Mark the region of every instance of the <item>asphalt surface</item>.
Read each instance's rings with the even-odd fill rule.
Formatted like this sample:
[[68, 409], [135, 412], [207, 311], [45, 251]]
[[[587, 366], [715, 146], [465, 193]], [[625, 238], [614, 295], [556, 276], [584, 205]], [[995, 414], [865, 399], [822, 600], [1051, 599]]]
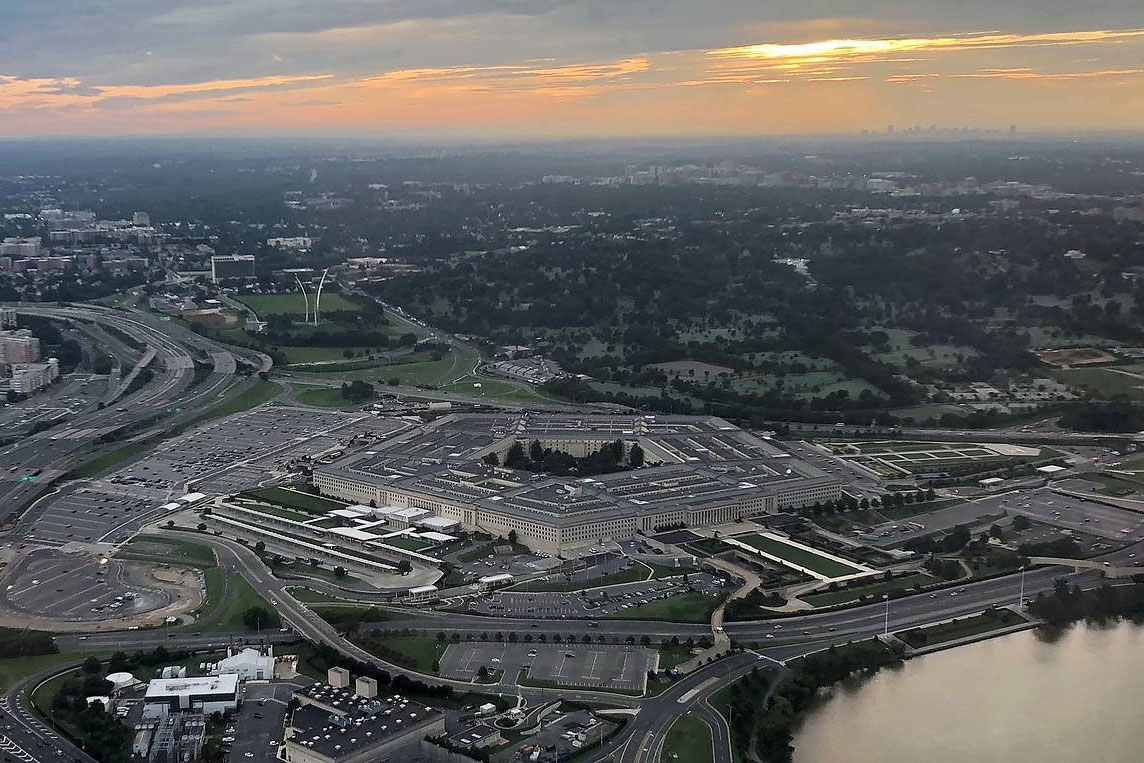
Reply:
[[[638, 707], [641, 711], [590, 760], [656, 761], [671, 723], [683, 713], [691, 712], [711, 726], [717, 763], [732, 762], [728, 724], [710, 707], [709, 698], [756, 665], [773, 665], [830, 646], [977, 612], [989, 606], [1017, 603], [1022, 580], [1026, 598], [1051, 588], [1059, 576], [1087, 586], [1101, 580], [1099, 570], [1074, 573], [1056, 566], [963, 585], [880, 603], [821, 613], [795, 614], [764, 621], [728, 623], [726, 629], [734, 641], [749, 650], [733, 654], [683, 677], [654, 698], [627, 697], [589, 688], [517, 687], [515, 671], [506, 671], [499, 683], [482, 686], [482, 692], [523, 697], [531, 708], [557, 698]], [[69, 408], [69, 420], [0, 451], [0, 461], [11, 468], [0, 474], [0, 504], [10, 511], [35, 495], [42, 483], [63, 472], [82, 448], [104, 433], [147, 420], [176, 406], [189, 410], [213, 400], [231, 382], [237, 360], [234, 354], [172, 323], [160, 323], [155, 317], [94, 307], [17, 306], [20, 311], [45, 316], [82, 319], [116, 327], [154, 350], [163, 369], [149, 385], [103, 408]], [[577, 619], [537, 620], [526, 611], [473, 615], [427, 613], [413, 620], [381, 623], [372, 627], [466, 635], [504, 631], [581, 638], [637, 639], [645, 635], [655, 640], [710, 635], [709, 626], [641, 620]], [[467, 681], [424, 676], [381, 660], [343, 639], [337, 631], [286, 592], [287, 582], [273, 577], [249, 548], [228, 540], [195, 534], [193, 540], [214, 547], [221, 568], [238, 572], [275, 607], [294, 632], [310, 640], [328, 644], [346, 656], [374, 664], [394, 674], [402, 673], [467, 691], [474, 687]], [[65, 759], [90, 760], [30, 714], [25, 705], [27, 690], [59, 668], [18, 681], [0, 702], [0, 751], [22, 762]], [[215, 648], [250, 634], [207, 634], [143, 630], [104, 634], [61, 636], [56, 641], [62, 650], [84, 654], [98, 651], [145, 649], [160, 645], [176, 648]], [[905, 437], [929, 436], [938, 439], [1045, 441], [1084, 444], [1102, 439], [1056, 432], [1046, 436], [1006, 430], [937, 433], [932, 430], [906, 430]], [[215, 371], [200, 385], [188, 390], [194, 367], [187, 346], [211, 353]], [[545, 648], [557, 655], [547, 672], [563, 677], [568, 652], [586, 649], [549, 644]], [[51, 524], [60, 543], [70, 538], [66, 531], [84, 529], [65, 514]], [[1101, 558], [1127, 566], [1144, 544], [1137, 543]], [[1039, 496], [1026, 507], [1033, 514], [1053, 516], [1047, 498]], [[24, 516], [28, 523], [44, 518], [55, 501], [47, 500]], [[466, 396], [408, 391], [421, 397], [466, 400]], [[1085, 514], [1070, 505], [1066, 520], [1084, 524]], [[834, 471], [848, 468], [823, 456], [823, 465]], [[274, 642], [294, 638], [290, 633], [267, 634]], [[103, 510], [80, 501], [75, 511]], [[1136, 541], [1142, 528], [1134, 525], [1129, 540]], [[864, 485], [863, 474], [845, 474]], [[130, 522], [121, 526], [129, 534], [136, 529]], [[112, 380], [109, 387], [123, 387], [122, 380]], [[35, 481], [18, 479], [39, 472]], [[586, 675], [593, 678], [596, 669], [588, 665]], [[119, 346], [117, 356], [128, 352]]]
[[[222, 390], [233, 382], [237, 359], [229, 350], [173, 323], [161, 323], [153, 316], [117, 311], [96, 306], [59, 307], [39, 304], [12, 304], [19, 313], [66, 320], [91, 321], [114, 327], [154, 350], [163, 370], [149, 383], [130, 395], [116, 399], [100, 410], [93, 395], [86, 404], [69, 408], [70, 417], [49, 429], [28, 436], [0, 451], [0, 461], [5, 467], [0, 473], [0, 522], [44, 491], [44, 485], [67, 471], [80, 453], [99, 437], [129, 425], [145, 422], [161, 414], [172, 414], [177, 407], [185, 418], [195, 408], [214, 401]], [[205, 381], [189, 390], [194, 366], [188, 347], [210, 354], [214, 364], [213, 371]], [[179, 419], [176, 415], [164, 424], [170, 425]], [[35, 398], [22, 405], [37, 405]]]

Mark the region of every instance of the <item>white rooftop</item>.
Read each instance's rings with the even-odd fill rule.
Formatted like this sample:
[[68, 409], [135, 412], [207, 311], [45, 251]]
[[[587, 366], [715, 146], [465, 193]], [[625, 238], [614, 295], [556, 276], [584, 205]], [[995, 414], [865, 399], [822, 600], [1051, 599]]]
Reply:
[[238, 684], [238, 674], [225, 674], [227, 675], [183, 678], [155, 679], [149, 682], [145, 698], [164, 698], [174, 696], [193, 694], [207, 694], [236, 693]]

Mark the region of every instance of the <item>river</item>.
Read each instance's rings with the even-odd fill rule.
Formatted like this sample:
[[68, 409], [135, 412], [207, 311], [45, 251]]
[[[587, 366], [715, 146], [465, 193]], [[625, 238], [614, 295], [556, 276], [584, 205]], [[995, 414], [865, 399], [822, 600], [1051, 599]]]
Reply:
[[1121, 623], [1106, 628], [1074, 626], [1054, 641], [1046, 641], [1030, 630], [916, 658], [897, 670], [886, 670], [854, 687], [843, 688], [808, 717], [794, 740], [796, 763], [963, 763], [972, 760], [1024, 763], [1070, 763], [1095, 760], [1104, 763], [1137, 763], [1144, 758], [1144, 627]]

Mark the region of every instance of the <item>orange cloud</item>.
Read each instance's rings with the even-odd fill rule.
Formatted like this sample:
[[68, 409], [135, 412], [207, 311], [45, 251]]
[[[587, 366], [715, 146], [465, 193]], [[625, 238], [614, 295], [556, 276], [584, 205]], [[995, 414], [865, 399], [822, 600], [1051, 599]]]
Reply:
[[[1084, 100], [1099, 79], [1113, 85], [1134, 87], [1144, 55], [1144, 29], [1027, 34], [1006, 33], [825, 39], [816, 41], [634, 54], [611, 60], [527, 60], [495, 64], [394, 69], [363, 75], [314, 73], [141, 86], [91, 83], [72, 78], [36, 79], [0, 78], [0, 110], [21, 109], [25, 118], [0, 121], [35, 134], [72, 129], [113, 131], [126, 110], [143, 129], [170, 129], [513, 130], [529, 134], [657, 133], [666, 131], [707, 133], [846, 130], [892, 121], [979, 123], [996, 120], [1064, 126], [1059, 120], [1064, 113], [1105, 126], [1144, 128], [1139, 98], [1108, 98], [1097, 111]], [[1054, 47], [1089, 45], [1075, 61], [1066, 61]]]
[[1127, 29], [1027, 34], [1007, 33], [989, 33], [954, 36], [875, 39], [836, 39], [794, 44], [759, 44], [710, 50], [707, 55], [719, 57], [756, 59], [815, 60], [837, 60], [856, 57], [874, 57], [882, 54], [921, 50], [948, 50], [957, 51], [970, 49], [1093, 44], [1106, 43], [1144, 37], [1144, 29]]

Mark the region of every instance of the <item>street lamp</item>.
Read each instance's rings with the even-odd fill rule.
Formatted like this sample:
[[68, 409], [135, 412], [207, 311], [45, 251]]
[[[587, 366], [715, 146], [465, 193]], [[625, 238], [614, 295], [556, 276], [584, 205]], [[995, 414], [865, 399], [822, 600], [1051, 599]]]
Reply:
[[884, 633], [884, 636], [888, 636], [889, 614], [889, 604], [890, 600], [888, 594], [882, 594], [885, 601]]
[[1024, 606], [1024, 599], [1025, 575], [1026, 567], [1022, 566], [1020, 569], [1020, 589], [1018, 603], [1018, 607]]

